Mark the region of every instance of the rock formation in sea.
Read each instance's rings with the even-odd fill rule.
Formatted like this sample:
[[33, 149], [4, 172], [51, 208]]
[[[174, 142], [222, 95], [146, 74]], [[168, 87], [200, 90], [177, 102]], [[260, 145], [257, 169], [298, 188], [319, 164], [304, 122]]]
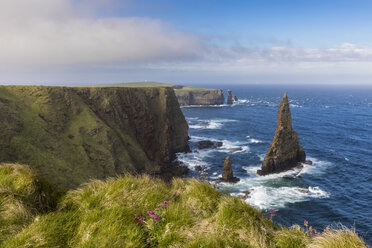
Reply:
[[233, 97], [232, 92], [229, 88], [227, 91], [227, 104], [233, 104]]
[[299, 144], [298, 134], [294, 131], [292, 127], [290, 107], [286, 92], [279, 106], [279, 109], [277, 115], [277, 125], [274, 138], [269, 147], [266, 154], [264, 161], [262, 162], [262, 166], [261, 170], [256, 171], [260, 175], [265, 175], [273, 173], [279, 173], [293, 168], [297, 166], [302, 162], [305, 162], [306, 158], [306, 155], [303, 149]]
[[232, 95], [232, 98], [234, 102], [237, 102], [238, 101], [238, 97], [236, 95]]
[[170, 87], [132, 88], [120, 87], [52, 87], [30, 86], [0, 86], [0, 162], [16, 162], [28, 164], [41, 176], [62, 188], [73, 188], [92, 179], [103, 179], [125, 173], [148, 173], [154, 175], [163, 175], [171, 173], [185, 173], [172, 163], [177, 152], [188, 151], [188, 125], [180, 108], [174, 90]]
[[234, 178], [233, 171], [231, 164], [230, 157], [226, 157], [224, 163], [223, 171], [222, 174], [222, 178], [219, 179], [219, 181], [226, 182], [235, 183], [241, 180], [235, 176]]

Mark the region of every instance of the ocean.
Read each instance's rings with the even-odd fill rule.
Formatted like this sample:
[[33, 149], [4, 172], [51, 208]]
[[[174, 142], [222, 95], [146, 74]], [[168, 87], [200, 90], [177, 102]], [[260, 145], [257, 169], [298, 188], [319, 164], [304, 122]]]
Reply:
[[[250, 190], [249, 197], [245, 201], [265, 213], [272, 209], [279, 210], [272, 219], [275, 223], [287, 226], [297, 224], [303, 227], [304, 220], [308, 221], [311, 226], [321, 231], [329, 225], [336, 226], [343, 225], [354, 228], [368, 243], [372, 244], [372, 94], [372, 86], [349, 87], [325, 86], [302, 86], [220, 85], [214, 86], [223, 89], [226, 97], [226, 90], [230, 89], [240, 100], [232, 105], [208, 106], [195, 106], [181, 107], [189, 126], [190, 146], [193, 152], [186, 154], [179, 154], [178, 159], [190, 168], [189, 176], [200, 178], [201, 174], [194, 166], [203, 166], [209, 182], [214, 183], [213, 179], [221, 176], [225, 156], [230, 156], [234, 173], [241, 181], [235, 184], [219, 183], [220, 191], [234, 195], [242, 195], [241, 191]], [[268, 147], [275, 133], [277, 109], [284, 92], [288, 92], [292, 117], [292, 124], [306, 153], [308, 159], [313, 160], [313, 165], [307, 165], [300, 171], [291, 171], [262, 177], [255, 174], [261, 165]], [[197, 142], [202, 140], [223, 141], [223, 146], [216, 149], [202, 150], [197, 149]]]

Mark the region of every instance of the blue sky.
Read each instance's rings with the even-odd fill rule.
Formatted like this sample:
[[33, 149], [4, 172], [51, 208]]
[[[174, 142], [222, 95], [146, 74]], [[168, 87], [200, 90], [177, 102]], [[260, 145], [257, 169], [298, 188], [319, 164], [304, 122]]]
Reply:
[[270, 84], [274, 83], [311, 84], [372, 84], [372, 1], [318, 0], [231, 0], [227, 1], [217, 0], [173, 0], [50, 0], [46, 2], [42, 0], [2, 0], [0, 7], [0, 82], [9, 83], [45, 83], [49, 84], [106, 83], [148, 80], [186, 83], [237, 83], [244, 84], [255, 83]]
[[224, 1], [220, 0], [206, 0], [202, 1], [188, 0], [180, 0], [174, 1], [162, 0], [160, 1], [139, 1], [117, 10], [115, 14], [123, 17], [138, 16], [163, 20], [171, 25], [176, 30], [210, 36], [217, 39], [221, 36], [222, 43], [237, 42], [249, 46], [290, 45], [294, 46], [326, 48], [335, 46], [345, 42], [366, 46], [372, 45], [372, 19], [371, 15], [372, 7], [372, 1], [318, 0], [255, 0], [251, 1], [237, 0]]

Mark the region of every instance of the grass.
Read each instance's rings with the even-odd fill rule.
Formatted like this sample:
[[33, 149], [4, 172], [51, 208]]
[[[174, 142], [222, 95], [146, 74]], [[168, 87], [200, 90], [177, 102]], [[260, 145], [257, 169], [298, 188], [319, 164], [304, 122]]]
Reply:
[[29, 224], [36, 215], [52, 211], [56, 206], [59, 194], [50, 184], [36, 176], [29, 167], [17, 164], [2, 164], [0, 167], [0, 242], [11, 236], [16, 234], [22, 230], [25, 226]]
[[[61, 197], [55, 211], [48, 212], [36, 212], [24, 219], [27, 221], [15, 232], [11, 235], [3, 236], [0, 248], [25, 247], [166, 247], [275, 247], [281, 248], [288, 247], [365, 247], [363, 242], [351, 229], [331, 230], [310, 239], [300, 227], [284, 228], [278, 228], [258, 211], [237, 198], [221, 193], [207, 183], [193, 179], [175, 179], [170, 183], [144, 176], [123, 176], [116, 179], [109, 179], [105, 181], [95, 180], [75, 190], [71, 190]], [[15, 165], [16, 170], [23, 172], [18, 173], [11, 173], [12, 179], [6, 180], [4, 176], [0, 176], [0, 182], [7, 181], [4, 185], [13, 185], [8, 187], [17, 187], [8, 181], [25, 181], [19, 187], [19, 192], [26, 192], [32, 180], [22, 180], [27, 177], [24, 173], [34, 174], [26, 167]], [[11, 165], [0, 166], [0, 175], [4, 175], [4, 171], [10, 170]], [[22, 211], [12, 214], [3, 212], [1, 216], [23, 216]], [[146, 213], [150, 210], [160, 218], [156, 221]], [[0, 222], [0, 227], [3, 231], [9, 227]], [[135, 214], [145, 218], [143, 222], [135, 218]], [[20, 204], [27, 206], [26, 201], [21, 201]]]

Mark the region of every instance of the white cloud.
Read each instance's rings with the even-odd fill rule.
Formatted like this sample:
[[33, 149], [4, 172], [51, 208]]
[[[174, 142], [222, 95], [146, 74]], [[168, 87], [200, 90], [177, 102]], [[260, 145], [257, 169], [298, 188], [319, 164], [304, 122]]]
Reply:
[[159, 61], [171, 61], [175, 59], [187, 59], [194, 58], [201, 47], [201, 43], [197, 37], [189, 34], [171, 31], [166, 25], [160, 21], [143, 18], [98, 18], [90, 15], [85, 11], [80, 11], [75, 8], [71, 1], [65, 0], [2, 0], [0, 4], [0, 62], [1, 66], [18, 65], [57, 65], [113, 63], [129, 63]]

